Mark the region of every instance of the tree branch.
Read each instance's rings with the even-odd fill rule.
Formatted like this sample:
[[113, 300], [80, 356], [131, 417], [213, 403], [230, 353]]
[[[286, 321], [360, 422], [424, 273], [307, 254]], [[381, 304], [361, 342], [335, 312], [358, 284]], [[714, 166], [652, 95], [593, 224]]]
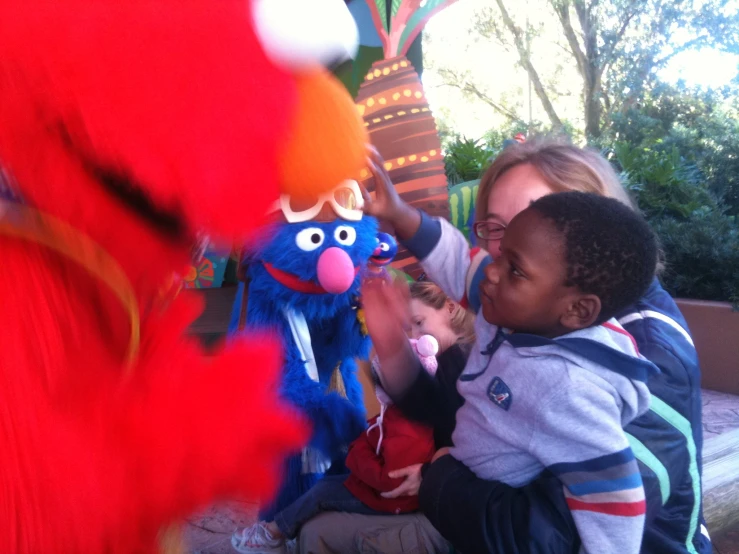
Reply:
[[[499, 104], [494, 101], [487, 95], [481, 91], [473, 84], [468, 82], [464, 82], [461, 84], [457, 82], [446, 82], [441, 86], [448, 86], [459, 89], [464, 92], [472, 94], [502, 115], [515, 122], [523, 122], [523, 120], [514, 112]], [[439, 74], [443, 74], [445, 73], [442, 69]]]
[[549, 0], [558, 17], [570, 48], [570, 52], [576, 60], [578, 70], [584, 80], [588, 81], [588, 64], [586, 56], [582, 49], [578, 40], [577, 35], [572, 25], [569, 12], [569, 1]]
[[658, 68], [662, 67], [668, 62], [676, 55], [694, 47], [701, 45], [708, 41], [709, 37], [705, 36], [701, 36], [686, 42], [680, 46], [676, 48], [669, 54], [661, 58], [654, 61], [654, 67]]
[[511, 18], [502, 0], [495, 0], [501, 12], [502, 18], [506, 26], [512, 35], [520, 57], [521, 63], [526, 70], [531, 80], [537, 95], [554, 128], [562, 128], [562, 123], [555, 110], [549, 98], [538, 74], [532, 63], [522, 35], [521, 29], [517, 27]]
[[616, 48], [621, 41], [633, 18], [638, 12], [635, 8], [644, 0], [631, 0], [626, 9], [626, 13], [614, 38], [603, 53], [601, 59], [599, 74], [599, 80], [602, 78], [613, 61]]

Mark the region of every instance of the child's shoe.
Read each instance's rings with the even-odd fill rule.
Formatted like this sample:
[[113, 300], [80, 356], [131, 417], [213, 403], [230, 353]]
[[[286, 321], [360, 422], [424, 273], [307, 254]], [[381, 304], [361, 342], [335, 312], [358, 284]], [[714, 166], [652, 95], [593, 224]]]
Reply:
[[260, 522], [234, 533], [231, 539], [232, 547], [238, 552], [242, 554], [286, 554], [285, 538], [275, 538], [263, 524]]

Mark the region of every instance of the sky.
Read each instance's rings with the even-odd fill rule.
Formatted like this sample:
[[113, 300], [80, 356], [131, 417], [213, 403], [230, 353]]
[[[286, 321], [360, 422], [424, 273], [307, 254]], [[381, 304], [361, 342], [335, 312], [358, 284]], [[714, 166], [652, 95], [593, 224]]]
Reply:
[[739, 73], [739, 56], [732, 54], [710, 49], [704, 49], [697, 51], [687, 51], [676, 56], [670, 65], [661, 72], [661, 77], [669, 82], [677, 82], [680, 78], [690, 85], [698, 85], [706, 87], [719, 87], [730, 83]]
[[[481, 101], [471, 101], [458, 90], [444, 85], [435, 68], [439, 66], [452, 67], [461, 72], [469, 71], [491, 96], [505, 99], [512, 104], [518, 104], [518, 113], [525, 113], [528, 102], [528, 79], [523, 69], [516, 67], [517, 53], [504, 51], [499, 45], [468, 32], [475, 12], [493, 4], [491, 0], [460, 0], [433, 17], [426, 27], [424, 38], [424, 86], [429, 103], [437, 119], [451, 126], [454, 130], [472, 138], [478, 138], [491, 128], [504, 122], [507, 119]], [[706, 49], [698, 51], [688, 51], [675, 56], [668, 66], [660, 72], [660, 77], [666, 81], [675, 83], [682, 79], [688, 86], [719, 87], [739, 78], [739, 56]], [[579, 77], [568, 53], [550, 49], [541, 53], [538, 63], [560, 68], [560, 83], [578, 82]], [[582, 117], [577, 95], [559, 99], [557, 106], [559, 116], [576, 122]], [[539, 101], [535, 96], [532, 103], [534, 119], [547, 120]], [[533, 24], [540, 23], [553, 15], [533, 12], [529, 16]], [[516, 2], [517, 16], [526, 8], [527, 2]]]

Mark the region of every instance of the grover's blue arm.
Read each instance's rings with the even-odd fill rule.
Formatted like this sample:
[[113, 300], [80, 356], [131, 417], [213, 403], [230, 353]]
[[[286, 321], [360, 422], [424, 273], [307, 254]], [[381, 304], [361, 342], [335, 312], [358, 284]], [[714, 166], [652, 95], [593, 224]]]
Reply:
[[[283, 378], [281, 384], [283, 397], [300, 410], [312, 424], [314, 431], [310, 445], [320, 450], [331, 459], [340, 457], [344, 448], [363, 431], [366, 425], [363, 407], [357, 405], [335, 393], [328, 391], [328, 382], [314, 382], [307, 373], [304, 362], [295, 344], [290, 330], [282, 315], [263, 299], [264, 295], [254, 294], [248, 306], [248, 323], [247, 330], [269, 330], [277, 332], [284, 346]], [[245, 285], [241, 282], [235, 301], [229, 328], [231, 334], [238, 333], [238, 325]], [[336, 356], [318, 345], [314, 345], [314, 354], [332, 357]], [[319, 370], [326, 361], [316, 358]]]
[[371, 339], [364, 332], [358, 316], [359, 310], [358, 303], [342, 309], [333, 317], [321, 320], [309, 321], [309, 327], [316, 357], [320, 368], [323, 361], [328, 366], [335, 367], [338, 362], [347, 358], [357, 358], [363, 360], [368, 359], [371, 346]]
[[[340, 457], [348, 444], [354, 440], [365, 428], [365, 414], [362, 406], [358, 405], [334, 392], [329, 392], [327, 379], [316, 383], [307, 375], [304, 363], [297, 349], [292, 342], [288, 342], [285, 352], [285, 360], [282, 387], [283, 396], [305, 414], [314, 426], [314, 433], [310, 444], [332, 459]], [[290, 334], [289, 329], [283, 329], [283, 337]], [[317, 358], [320, 373], [322, 374], [321, 361]]]

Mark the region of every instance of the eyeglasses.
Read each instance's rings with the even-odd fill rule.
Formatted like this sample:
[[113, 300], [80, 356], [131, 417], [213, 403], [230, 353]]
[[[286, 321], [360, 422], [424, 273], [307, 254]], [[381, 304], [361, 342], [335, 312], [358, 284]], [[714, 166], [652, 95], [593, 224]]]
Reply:
[[484, 240], [498, 240], [502, 239], [507, 226], [500, 223], [489, 221], [474, 222], [473, 231], [477, 237]]
[[273, 211], [281, 211], [288, 223], [299, 223], [309, 221], [316, 217], [327, 202], [330, 204], [337, 216], [347, 221], [361, 221], [363, 214], [364, 202], [359, 184], [353, 180], [345, 180], [331, 192], [319, 196], [317, 200], [302, 201], [284, 193], [274, 205]]

